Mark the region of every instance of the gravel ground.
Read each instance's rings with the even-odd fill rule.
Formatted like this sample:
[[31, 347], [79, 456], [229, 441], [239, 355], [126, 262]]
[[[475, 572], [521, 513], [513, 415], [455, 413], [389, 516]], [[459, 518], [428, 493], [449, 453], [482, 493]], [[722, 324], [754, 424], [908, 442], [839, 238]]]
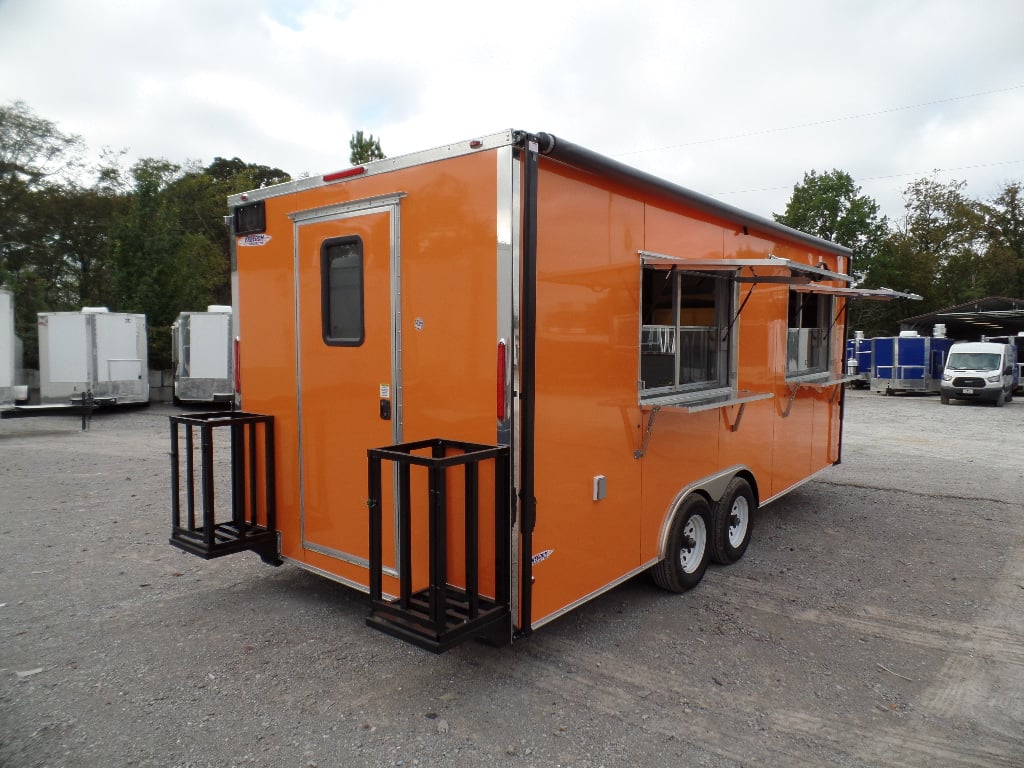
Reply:
[[98, 415], [84, 433], [72, 417], [0, 421], [0, 767], [176, 766], [195, 768], [234, 766], [667, 766], [1024, 766], [1024, 398], [1000, 409], [965, 403], [941, 406], [937, 398], [849, 392], [843, 463], [756, 514], [754, 538], [743, 560], [726, 568], [714, 567], [696, 590], [680, 596], [662, 592], [640, 576], [505, 649], [470, 642], [438, 657], [366, 628], [366, 597], [290, 565], [271, 569], [251, 553], [205, 562], [169, 546], [168, 406]]

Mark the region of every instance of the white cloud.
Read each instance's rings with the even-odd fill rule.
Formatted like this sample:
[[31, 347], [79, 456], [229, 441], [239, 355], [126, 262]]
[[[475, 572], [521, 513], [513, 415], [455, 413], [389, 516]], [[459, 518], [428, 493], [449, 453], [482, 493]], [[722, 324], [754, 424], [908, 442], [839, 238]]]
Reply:
[[[1007, 180], [1024, 178], [1022, 123], [1024, 107], [1024, 54], [1017, 38], [1024, 27], [1024, 6], [1017, 0], [863, 0], [859, 2], [699, 0], [552, 0], [532, 7], [478, 2], [403, 0], [181, 0], [171, 3], [154, 0], [0, 0], [0, 104], [21, 98], [39, 115], [84, 138], [91, 149], [128, 148], [130, 157], [159, 156], [178, 162], [236, 156], [296, 173], [334, 170], [347, 164], [349, 136], [358, 129], [373, 133], [392, 156], [511, 127], [550, 132], [764, 216], [782, 209], [805, 170], [847, 169], [891, 216], [900, 213], [900, 190], [918, 174], [949, 168], [946, 178], [967, 179], [969, 194], [986, 198]], [[1011, 88], [971, 99], [957, 97]]]

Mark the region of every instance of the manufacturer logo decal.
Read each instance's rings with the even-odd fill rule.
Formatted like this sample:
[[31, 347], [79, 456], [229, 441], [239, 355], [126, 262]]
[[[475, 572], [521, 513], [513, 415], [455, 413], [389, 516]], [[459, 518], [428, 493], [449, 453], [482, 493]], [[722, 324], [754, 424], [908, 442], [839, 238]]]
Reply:
[[272, 238], [270, 235], [262, 234], [251, 234], [238, 238], [237, 245], [241, 247], [250, 246], [263, 246], [270, 242]]
[[548, 549], [534, 555], [533, 556], [531, 561], [532, 565], [536, 565], [542, 562], [550, 557], [553, 553], [553, 549]]

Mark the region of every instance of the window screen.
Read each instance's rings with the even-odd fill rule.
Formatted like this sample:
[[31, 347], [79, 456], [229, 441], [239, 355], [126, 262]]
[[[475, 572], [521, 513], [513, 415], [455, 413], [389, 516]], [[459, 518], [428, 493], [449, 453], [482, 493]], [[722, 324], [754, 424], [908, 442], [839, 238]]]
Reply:
[[326, 344], [340, 346], [360, 346], [364, 339], [364, 308], [363, 249], [361, 239], [356, 236], [325, 241], [321, 249], [323, 337]]
[[831, 297], [823, 294], [789, 291], [789, 314], [787, 338], [787, 374], [807, 374], [827, 371], [830, 353], [829, 342], [831, 327], [831, 314], [832, 302]]

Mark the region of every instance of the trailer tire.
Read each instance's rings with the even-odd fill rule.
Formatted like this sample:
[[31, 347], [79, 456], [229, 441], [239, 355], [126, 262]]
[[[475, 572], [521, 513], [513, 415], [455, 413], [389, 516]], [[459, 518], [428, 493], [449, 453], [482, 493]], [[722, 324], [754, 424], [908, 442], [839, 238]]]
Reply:
[[709, 539], [711, 561], [721, 564], [730, 564], [737, 561], [743, 556], [751, 538], [753, 520], [752, 513], [756, 506], [753, 492], [748, 482], [740, 477], [735, 477], [728, 485], [718, 502], [712, 506]]
[[708, 545], [711, 511], [708, 502], [699, 494], [692, 494], [680, 505], [673, 518], [669, 532], [665, 558], [654, 565], [651, 569], [653, 579], [658, 586], [669, 591], [680, 593], [695, 587], [701, 580], [707, 568], [710, 553]]

